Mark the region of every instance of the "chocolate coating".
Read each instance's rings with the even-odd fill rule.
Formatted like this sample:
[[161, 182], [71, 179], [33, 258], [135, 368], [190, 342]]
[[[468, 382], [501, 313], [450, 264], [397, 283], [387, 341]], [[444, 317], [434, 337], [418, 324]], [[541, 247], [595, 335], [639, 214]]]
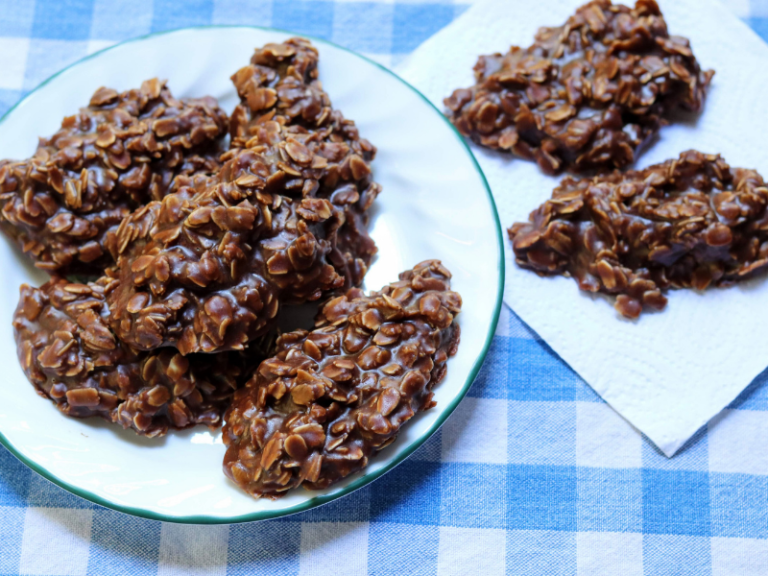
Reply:
[[230, 134], [233, 147], [245, 147], [258, 130], [260, 125], [269, 120], [281, 118], [284, 124], [300, 125], [310, 130], [325, 125], [332, 113], [330, 100], [318, 79], [318, 51], [308, 40], [301, 38], [292, 38], [280, 44], [271, 43], [256, 49], [250, 64], [237, 71], [231, 78], [241, 100], [233, 112], [230, 122]]
[[324, 488], [365, 467], [372, 456], [393, 441], [402, 426], [418, 412], [433, 407], [432, 388], [444, 378], [447, 358], [456, 352], [459, 340], [459, 326], [453, 321], [461, 306], [461, 297], [450, 289], [450, 273], [437, 261], [427, 261], [400, 275], [400, 280], [367, 297], [357, 288], [326, 303], [312, 332], [301, 330], [283, 335], [278, 341], [276, 356], [264, 361], [244, 388], [239, 391], [225, 417], [224, 440], [228, 448], [224, 461], [224, 472], [245, 491], [257, 497], [274, 497], [301, 485], [311, 489]]
[[147, 350], [166, 345], [176, 345], [183, 354], [241, 349], [250, 341], [267, 332], [274, 324], [281, 302], [301, 302], [319, 298], [323, 293], [342, 287], [346, 281], [331, 264], [338, 229], [345, 218], [343, 205], [360, 201], [357, 183], [376, 190], [367, 180], [371, 169], [349, 148], [336, 145], [333, 128], [308, 132], [302, 128], [269, 121], [261, 125], [261, 133], [246, 149], [232, 149], [218, 175], [182, 189], [136, 212], [122, 224], [117, 233], [120, 286], [110, 295], [111, 323], [120, 338], [139, 349]]
[[30, 256], [38, 267], [50, 272], [98, 274], [113, 261], [114, 232], [122, 220], [135, 208], [165, 195], [176, 175], [217, 170], [220, 141], [226, 133], [227, 117], [212, 97], [176, 100], [162, 82], [153, 79], [144, 82], [141, 88], [119, 94], [112, 89], [100, 88], [92, 97], [89, 106], [63, 121], [61, 129], [50, 138], [42, 139], [34, 156], [26, 161], [0, 161], [0, 228]]
[[731, 168], [720, 156], [687, 151], [678, 158], [641, 170], [582, 179], [565, 178], [552, 194], [552, 198], [531, 213], [529, 221], [513, 225], [509, 231], [518, 265], [543, 274], [561, 274], [573, 276], [582, 290], [616, 295], [616, 309], [628, 318], [638, 317], [644, 308], [663, 309], [668, 301], [662, 292], [669, 288], [689, 288], [703, 290], [710, 286], [724, 286], [750, 277], [768, 267], [768, 190], [762, 177], [754, 170]]
[[245, 368], [260, 358], [257, 346], [248, 355], [228, 354], [183, 356], [171, 348], [150, 352], [137, 352], [118, 340], [107, 325], [105, 295], [114, 289], [115, 280], [105, 275], [98, 283], [77, 284], [56, 276], [40, 288], [23, 285], [19, 304], [13, 321], [19, 359], [25, 373], [40, 395], [51, 399], [63, 414], [82, 418], [96, 416], [132, 429], [142, 435], [153, 437], [165, 434], [168, 429], [181, 429], [200, 424], [217, 427]]
[[[369, 209], [382, 188], [371, 180], [370, 168], [365, 167], [359, 160], [368, 165], [375, 158], [376, 148], [360, 136], [354, 122], [344, 118], [340, 111], [334, 109], [318, 78], [318, 51], [309, 41], [301, 38], [293, 38], [281, 44], [269, 44], [256, 50], [250, 64], [231, 76], [241, 100], [232, 115], [230, 129], [233, 147], [245, 147], [270, 139], [264, 134], [263, 125], [272, 120], [284, 125], [304, 129], [309, 133], [320, 131], [319, 139], [326, 141], [324, 155], [338, 165], [342, 181], [354, 181], [355, 189], [334, 190], [338, 176], [331, 170], [325, 178], [325, 185], [316, 194], [329, 200], [344, 211], [344, 218], [331, 260], [338, 273], [345, 278], [346, 287], [359, 286], [376, 251], [375, 244], [368, 234]], [[294, 188], [302, 185], [301, 181], [293, 181]]]
[[703, 105], [705, 93], [714, 72], [701, 70], [687, 39], [669, 34], [665, 21], [655, 0], [638, 0], [633, 8], [603, 0], [594, 0], [578, 9], [562, 27], [540, 28], [532, 45], [524, 49], [514, 46], [504, 55], [498, 53], [480, 57], [475, 67], [476, 86], [457, 90], [444, 101], [452, 121], [462, 134], [487, 147], [510, 152], [523, 158], [535, 160], [545, 173], [554, 173], [564, 169], [576, 172], [602, 171], [625, 167], [634, 161], [637, 150], [653, 136], [677, 108], [698, 112]]
[[[226, 164], [211, 178], [181, 181], [176, 193], [138, 211], [122, 225], [116, 234], [120, 287], [110, 295], [111, 325], [122, 340], [143, 351], [172, 344], [184, 354], [240, 349], [273, 327], [281, 304], [315, 300], [331, 291], [360, 283], [377, 248], [366, 232], [369, 209], [381, 187], [372, 181], [370, 164], [377, 151], [368, 141], [360, 138], [355, 124], [334, 111], [316, 79], [317, 51], [305, 40], [295, 39], [257, 50], [250, 65], [232, 76], [242, 101], [232, 118], [232, 149], [221, 158]], [[305, 93], [319, 97], [324, 102], [323, 113], [310, 114]]]

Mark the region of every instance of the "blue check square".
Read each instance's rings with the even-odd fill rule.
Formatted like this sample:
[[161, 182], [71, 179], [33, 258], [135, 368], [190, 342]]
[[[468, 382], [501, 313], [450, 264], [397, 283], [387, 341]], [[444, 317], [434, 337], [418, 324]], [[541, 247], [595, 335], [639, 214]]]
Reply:
[[523, 530], [576, 530], [578, 500], [577, 495], [577, 477], [576, 468], [571, 466], [545, 466], [511, 465], [507, 468], [506, 492], [507, 524], [508, 529]]
[[60, 40], [85, 40], [90, 37], [93, 8], [93, 0], [69, 0], [65, 1], [57, 0], [36, 0], [34, 18], [30, 35], [34, 38]]
[[438, 525], [440, 520], [441, 468], [440, 463], [406, 460], [387, 474], [380, 478], [370, 486], [371, 498], [370, 517], [371, 521], [396, 523]]
[[[152, 29], [153, 11], [148, 7], [152, 5], [152, 0], [95, 0], [91, 28], [91, 38], [95, 39], [116, 41], [124, 40], [149, 33]], [[155, 6], [162, 8], [158, 2]]]
[[149, 521], [98, 507], [94, 510], [91, 531], [91, 544], [88, 565], [88, 575], [133, 576], [156, 574], [160, 540], [161, 523], [157, 521]]
[[35, 8], [35, 3], [30, 1], [24, 2], [20, 2], [12, 0], [0, 0], [0, 32], [0, 36], [19, 37], [29, 37], [33, 24]]
[[30, 480], [27, 501], [27, 506], [63, 508], [94, 508], [96, 505], [61, 488], [40, 476], [35, 474]]
[[243, 25], [247, 25], [270, 26], [272, 22], [272, 0], [214, 0], [212, 19], [212, 24]]
[[332, 39], [335, 2], [320, 0], [316, 1], [296, 0], [274, 0], [272, 8], [272, 27], [287, 30], [299, 35], [309, 35], [326, 39]]
[[388, 54], [391, 48], [392, 36], [393, 5], [370, 2], [341, 2], [334, 6], [335, 15], [333, 40], [347, 47], [357, 51], [380, 54]]
[[[750, 27], [760, 36], [765, 40], [768, 41], [768, 17], [764, 16], [758, 17], [752, 17], [747, 20]], [[766, 5], [760, 2], [755, 3], [761, 4]]]
[[153, 32], [192, 26], [210, 24], [213, 10], [213, 0], [187, 0], [181, 4], [175, 0], [154, 0], [154, 10], [151, 28]]
[[30, 469], [23, 464], [4, 447], [0, 445], [0, 506], [25, 506], [33, 473]]
[[644, 532], [649, 533], [703, 536], [709, 536], [711, 531], [710, 508], [710, 492], [709, 473], [705, 472], [644, 469], [642, 473], [643, 485], [643, 524]]
[[529, 339], [515, 338], [510, 343], [506, 363], [508, 394], [509, 400], [560, 401], [575, 401], [576, 387], [582, 385], [582, 381], [544, 342]]
[[415, 4], [395, 3], [394, 12], [392, 38], [392, 54], [406, 54], [411, 52], [424, 41], [452, 21], [455, 16], [455, 8], [452, 4], [432, 3]]
[[478, 376], [469, 390], [467, 395], [471, 397], [477, 397], [499, 399], [507, 399], [510, 382], [510, 372], [509, 355], [516, 340], [503, 336], [495, 336], [492, 341], [487, 355]]
[[304, 513], [289, 517], [289, 520], [305, 522], [363, 522], [368, 521], [369, 517], [371, 495], [370, 486], [356, 491], [343, 498], [338, 499], [334, 501]]
[[295, 521], [273, 520], [264, 522], [243, 523], [230, 526], [229, 533], [229, 545], [227, 575], [232, 576], [265, 576], [299, 574], [299, 557], [301, 545], [301, 523]]

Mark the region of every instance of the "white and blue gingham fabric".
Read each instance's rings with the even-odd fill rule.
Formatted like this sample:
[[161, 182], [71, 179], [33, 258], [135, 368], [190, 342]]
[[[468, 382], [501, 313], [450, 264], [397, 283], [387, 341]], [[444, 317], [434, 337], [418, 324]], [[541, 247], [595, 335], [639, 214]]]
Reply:
[[[527, 575], [768, 575], [768, 371], [672, 459], [667, 459], [611, 409], [506, 307], [484, 368], [466, 398], [442, 429], [416, 454], [381, 479], [347, 497], [310, 512], [273, 521], [227, 526], [188, 526], [143, 520], [105, 509], [67, 493], [32, 472], [0, 446], [0, 574], [102, 575], [330, 575]], [[271, 26], [329, 39], [392, 66], [466, 9], [466, 4], [430, 1], [164, 0], [0, 0], [0, 113], [46, 77], [86, 54], [120, 40], [159, 30], [199, 24], [228, 23]], [[768, 0], [730, 0], [727, 4], [757, 32], [768, 39]]]

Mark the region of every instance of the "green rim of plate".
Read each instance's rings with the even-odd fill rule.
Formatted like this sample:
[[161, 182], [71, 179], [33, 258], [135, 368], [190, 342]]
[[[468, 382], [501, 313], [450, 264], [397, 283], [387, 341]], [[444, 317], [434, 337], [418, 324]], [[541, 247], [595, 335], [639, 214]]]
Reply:
[[498, 323], [503, 300], [505, 265], [502, 229], [496, 205], [487, 180], [475, 157], [463, 137], [438, 109], [422, 93], [392, 71], [371, 59], [345, 47], [323, 39], [270, 27], [235, 25], [200, 25], [202, 26], [185, 27], [147, 34], [121, 42], [93, 53], [71, 64], [45, 80], [21, 99], [0, 118], [0, 125], [21, 104], [32, 94], [69, 69], [119, 46], [153, 37], [188, 30], [226, 28], [245, 28], [281, 33], [308, 38], [317, 43], [329, 45], [349, 53], [365, 61], [398, 80], [416, 94], [445, 121], [465, 150], [481, 178], [492, 209], [499, 247], [499, 277], [494, 314], [480, 355], [476, 360], [458, 396], [449, 404], [447, 409], [421, 438], [411, 444], [388, 464], [378, 471], [363, 476], [352, 482], [339, 491], [331, 494], [319, 495], [293, 507], [272, 511], [260, 511], [229, 518], [199, 515], [179, 516], [166, 515], [135, 507], [120, 505], [59, 478], [43, 467], [22, 455], [0, 431], [0, 441], [13, 455], [37, 473], [62, 488], [80, 497], [107, 508], [147, 519], [186, 524], [230, 524], [270, 519], [307, 511], [347, 495], [382, 476], [407, 458], [435, 433], [456, 408], [477, 376], [487, 354]]

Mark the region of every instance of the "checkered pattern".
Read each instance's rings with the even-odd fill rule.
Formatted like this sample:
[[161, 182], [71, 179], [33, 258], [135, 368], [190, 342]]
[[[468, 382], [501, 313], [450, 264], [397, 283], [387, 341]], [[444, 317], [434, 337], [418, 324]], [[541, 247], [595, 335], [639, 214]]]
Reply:
[[[485, 366], [467, 397], [442, 429], [408, 460], [371, 485], [327, 506], [285, 519], [241, 525], [202, 527], [146, 521], [108, 510], [71, 495], [36, 475], [0, 447], [0, 574], [93, 575], [383, 575], [614, 575], [744, 575], [768, 572], [768, 371], [670, 461], [611, 409], [509, 310], [505, 308]], [[87, 53], [127, 38], [167, 28], [210, 23], [264, 24], [327, 38], [392, 65], [462, 12], [466, 5], [441, 2], [398, 1], [190, 0], [0, 0], [0, 112], [46, 77]], [[768, 39], [768, 0], [729, 0], [729, 5], [763, 37]]]

